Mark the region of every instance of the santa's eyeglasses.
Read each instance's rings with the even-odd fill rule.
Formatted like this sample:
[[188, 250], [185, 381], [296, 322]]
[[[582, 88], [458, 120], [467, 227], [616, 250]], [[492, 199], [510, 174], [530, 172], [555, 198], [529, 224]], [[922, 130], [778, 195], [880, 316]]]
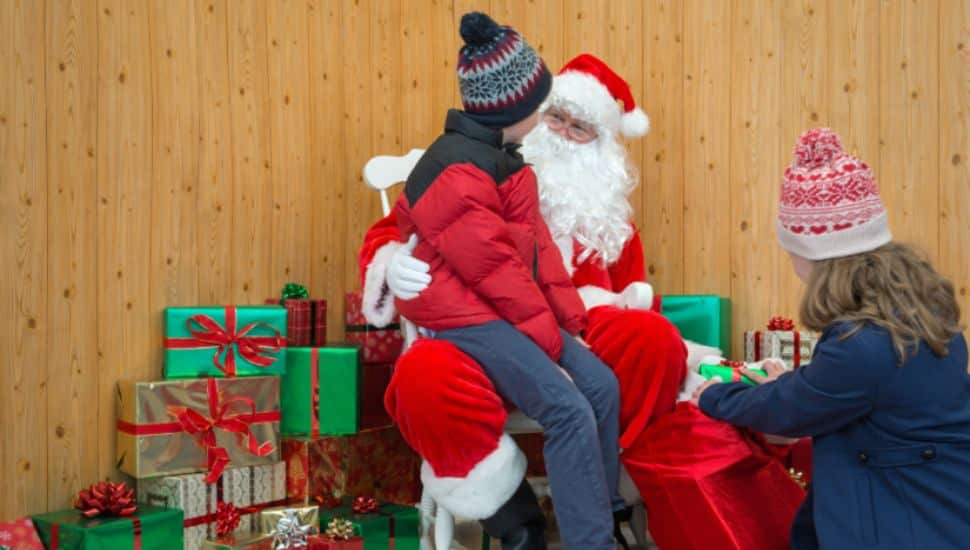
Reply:
[[578, 143], [588, 143], [596, 139], [598, 135], [591, 125], [573, 117], [566, 112], [556, 108], [549, 108], [543, 114], [543, 120], [550, 130], [565, 136], [569, 139]]

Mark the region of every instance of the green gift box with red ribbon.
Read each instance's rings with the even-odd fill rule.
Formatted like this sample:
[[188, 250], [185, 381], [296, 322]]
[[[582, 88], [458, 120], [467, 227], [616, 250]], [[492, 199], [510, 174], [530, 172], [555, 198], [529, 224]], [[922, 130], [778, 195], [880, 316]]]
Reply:
[[121, 517], [102, 517], [86, 518], [78, 510], [72, 509], [38, 515], [32, 518], [45, 548], [52, 550], [164, 550], [181, 549], [183, 545], [183, 517], [182, 510], [141, 504], [134, 514]]
[[[757, 385], [751, 379], [741, 373], [740, 369], [734, 366], [724, 365], [701, 364], [699, 367], [699, 375], [709, 380], [717, 377], [724, 383], [739, 382], [752, 386]], [[751, 368], [751, 372], [762, 376], [766, 375], [763, 369]]]
[[287, 343], [287, 313], [285, 308], [278, 306], [223, 306], [219, 307], [171, 307], [164, 311], [164, 378], [169, 379], [277, 375], [282, 375], [286, 369], [285, 350]]
[[355, 533], [364, 538], [363, 550], [385, 550], [392, 548], [396, 550], [419, 550], [420, 545], [419, 532], [419, 513], [416, 507], [377, 501], [371, 498], [362, 497], [348, 498], [344, 499], [340, 507], [321, 508], [320, 513], [321, 530], [325, 530], [329, 522], [334, 518], [341, 518], [349, 521], [354, 525]]
[[286, 352], [289, 370], [281, 379], [281, 403], [282, 413], [281, 430], [284, 435], [302, 435], [316, 438], [322, 435], [344, 435], [358, 433], [359, 394], [361, 373], [359, 347], [351, 345], [333, 345], [324, 347], [312, 347], [289, 348]]

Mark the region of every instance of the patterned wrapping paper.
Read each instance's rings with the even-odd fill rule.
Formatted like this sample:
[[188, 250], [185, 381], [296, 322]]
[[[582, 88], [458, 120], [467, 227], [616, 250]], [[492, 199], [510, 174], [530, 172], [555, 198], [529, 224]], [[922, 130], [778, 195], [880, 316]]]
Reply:
[[169, 307], [164, 311], [164, 376], [167, 380], [188, 378], [280, 375], [285, 372], [285, 350], [287, 343], [287, 310], [278, 306], [224, 306], [220, 307]]
[[766, 358], [776, 358], [782, 361], [788, 369], [796, 368], [808, 364], [811, 360], [818, 337], [813, 333], [805, 331], [777, 330], [767, 330], [763, 331], [748, 331], [744, 332], [745, 350], [745, 362], [759, 361]]
[[362, 291], [347, 292], [345, 296], [346, 304], [345, 320], [346, 324], [346, 340], [363, 345], [363, 363], [394, 363], [401, 354], [404, 346], [404, 340], [397, 319], [387, 327], [379, 328], [369, 325], [364, 317], [362, 309]]
[[284, 461], [287, 465], [287, 497], [296, 501], [313, 502], [328, 506], [337, 505], [345, 496], [368, 495], [385, 501], [409, 504], [420, 501], [419, 458], [405, 442], [396, 428], [365, 431], [352, 436], [334, 436], [315, 439], [302, 437], [284, 438], [281, 444]]
[[181, 549], [183, 545], [182, 510], [140, 504], [137, 511], [132, 516], [84, 518], [78, 510], [72, 509], [33, 516], [33, 520], [45, 547], [54, 550], [166, 550]]
[[[216, 473], [220, 468], [218, 462], [223, 448], [229, 464], [222, 462], [222, 466], [240, 466], [272, 464], [279, 461], [279, 377], [268, 376], [224, 379], [179, 380], [156, 382], [120, 382], [116, 396], [118, 414], [117, 449], [116, 463], [121, 471], [137, 478], [143, 478], [201, 472]], [[244, 427], [249, 433], [233, 433], [240, 421], [250, 423]], [[214, 439], [215, 447], [207, 449], [204, 443], [208, 437]], [[206, 429], [190, 434], [200, 425]], [[257, 446], [257, 453], [252, 451], [252, 443]]]
[[[166, 507], [182, 509], [184, 513], [184, 537], [186, 550], [198, 550], [206, 540], [215, 537], [215, 515], [218, 502], [230, 502], [240, 508], [251, 506], [277, 506], [286, 500], [286, 470], [283, 461], [268, 465], [227, 469], [222, 477], [215, 484], [208, 484], [203, 481], [204, 474], [187, 474], [142, 480], [138, 484], [138, 501]], [[242, 512], [238, 532], [248, 532], [259, 527], [255, 517], [257, 510]]]
[[[287, 311], [287, 346], [292, 347], [300, 347], [321, 346], [327, 344], [327, 301], [320, 299], [285, 299], [282, 305]], [[276, 298], [269, 298], [264, 301], [268, 305], [280, 305], [280, 300]]]
[[43, 546], [40, 539], [30, 518], [22, 518], [18, 520], [4, 523], [0, 523], [0, 549], [19, 550], [43, 550]]

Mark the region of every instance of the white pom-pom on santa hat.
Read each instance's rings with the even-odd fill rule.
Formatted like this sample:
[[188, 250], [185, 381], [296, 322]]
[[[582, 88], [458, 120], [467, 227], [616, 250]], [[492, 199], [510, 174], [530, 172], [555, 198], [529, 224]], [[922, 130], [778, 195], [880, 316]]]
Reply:
[[582, 112], [574, 114], [586, 119], [600, 128], [619, 133], [627, 137], [639, 137], [646, 134], [650, 127], [649, 120], [645, 112], [637, 106], [628, 83], [608, 66], [605, 62], [590, 54], [581, 54], [566, 64], [555, 78], [551, 95], [549, 99], [550, 104], [561, 102], [568, 103]]

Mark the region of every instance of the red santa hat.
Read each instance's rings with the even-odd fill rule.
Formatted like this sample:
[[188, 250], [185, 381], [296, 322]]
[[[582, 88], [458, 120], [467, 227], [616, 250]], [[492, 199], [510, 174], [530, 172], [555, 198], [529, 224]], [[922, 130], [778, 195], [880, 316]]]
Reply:
[[422, 483], [438, 505], [453, 514], [472, 519], [490, 518], [512, 496], [524, 478], [526, 466], [525, 456], [504, 430], [507, 413], [492, 383], [476, 363], [450, 343], [420, 338], [398, 362], [385, 396], [385, 406], [406, 441], [424, 460], [421, 470]]
[[561, 102], [569, 104], [570, 112], [603, 129], [629, 137], [641, 137], [649, 131], [649, 119], [643, 110], [636, 105], [628, 83], [608, 66], [604, 61], [590, 54], [581, 54], [566, 64], [554, 79], [552, 91], [549, 102], [554, 105]]

